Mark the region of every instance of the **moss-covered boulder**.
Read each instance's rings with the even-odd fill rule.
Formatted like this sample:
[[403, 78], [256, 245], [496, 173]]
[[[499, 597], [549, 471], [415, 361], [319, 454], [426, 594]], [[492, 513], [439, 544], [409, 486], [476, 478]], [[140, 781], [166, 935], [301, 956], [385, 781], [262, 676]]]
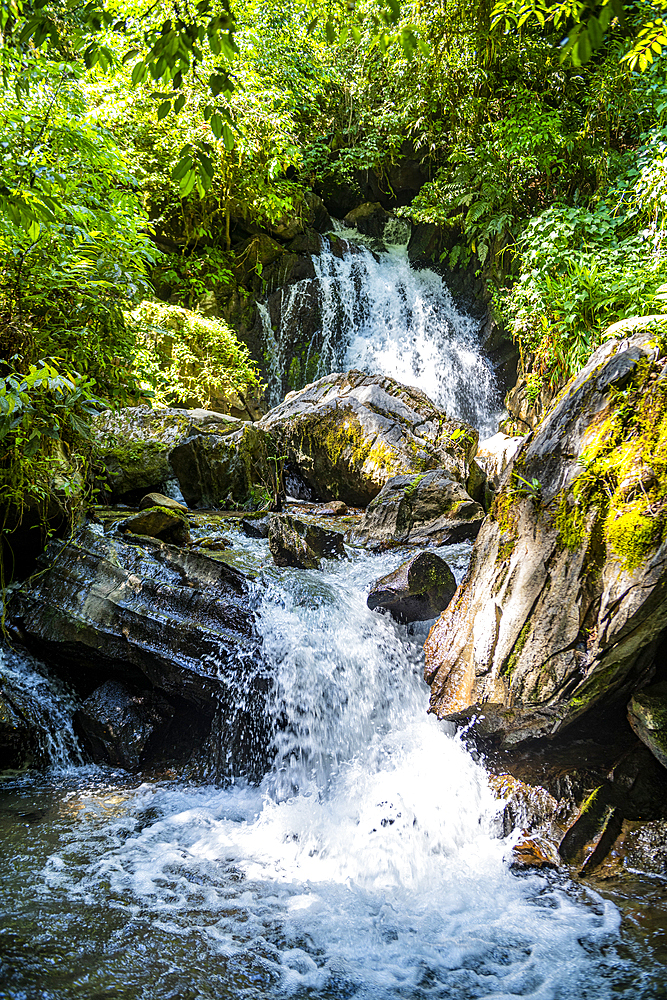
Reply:
[[158, 538], [181, 545], [189, 544], [191, 540], [187, 516], [180, 510], [162, 506], [154, 506], [145, 509], [119, 523], [116, 530]]
[[484, 510], [447, 471], [441, 469], [423, 474], [398, 476], [389, 480], [367, 508], [363, 518], [353, 537], [355, 543], [378, 549], [396, 545], [443, 545], [476, 537], [485, 515]]
[[100, 486], [104, 495], [111, 501], [121, 500], [132, 494], [150, 491], [160, 492], [174, 475], [169, 462], [169, 454], [174, 445], [192, 434], [194, 430], [205, 431], [214, 430], [219, 434], [235, 430], [241, 426], [242, 422], [230, 416], [207, 410], [170, 408], [153, 409], [147, 406], [126, 407], [117, 411], [108, 410], [92, 419], [92, 429]]
[[380, 609], [388, 611], [395, 619], [401, 622], [424, 621], [435, 617], [444, 610], [454, 595], [456, 588], [456, 582], [452, 572], [446, 561], [434, 553], [429, 551], [419, 553], [401, 565], [398, 569], [376, 581], [372, 587], [367, 599], [367, 604], [370, 609]]
[[667, 767], [667, 682], [663, 681], [643, 689], [635, 694], [628, 705], [628, 719], [633, 730], [639, 738], [651, 751], [663, 766]]
[[505, 473], [493, 508], [476, 541], [468, 577], [431, 632], [426, 645], [426, 677], [431, 686], [431, 708], [442, 718], [476, 720], [475, 727], [494, 746], [506, 749], [539, 738], [564, 740], [576, 721], [579, 737], [589, 717], [596, 736], [622, 736], [626, 703], [661, 668], [655, 653], [667, 629], [667, 370], [662, 343], [641, 334], [624, 343], [608, 342], [596, 352], [586, 367], [564, 389], [537, 430], [527, 437]]
[[194, 434], [174, 447], [168, 456], [186, 502], [191, 506], [202, 508], [233, 508], [246, 505], [263, 506], [271, 502], [275, 488], [276, 464], [270, 460], [274, 453], [273, 442], [267, 433], [254, 424], [245, 423], [228, 434], [204, 433]]
[[273, 437], [278, 452], [297, 468], [303, 478], [323, 500], [338, 499], [355, 506], [365, 506], [374, 499], [388, 480], [398, 475], [423, 473], [442, 467], [455, 480], [466, 483], [479, 436], [473, 428], [447, 416], [421, 390], [405, 386], [387, 377], [351, 371], [328, 375], [298, 391], [291, 393], [262, 419], [259, 426]]

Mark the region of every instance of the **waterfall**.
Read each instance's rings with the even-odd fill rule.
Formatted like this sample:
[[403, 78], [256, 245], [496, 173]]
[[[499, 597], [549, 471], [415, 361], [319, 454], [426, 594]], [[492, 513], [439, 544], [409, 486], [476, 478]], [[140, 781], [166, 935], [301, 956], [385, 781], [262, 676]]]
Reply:
[[0, 650], [0, 710], [2, 714], [0, 721], [17, 734], [16, 738], [27, 745], [36, 764], [62, 768], [82, 763], [82, 756], [71, 720], [78, 704], [70, 690], [41, 663], [28, 655], [1, 645]]
[[[479, 323], [458, 310], [440, 276], [430, 270], [413, 270], [407, 257], [407, 227], [397, 219], [386, 227], [384, 240], [376, 250], [358, 243], [361, 238], [356, 231], [339, 231], [337, 237], [345, 236], [344, 251], [325, 239], [321, 254], [312, 257], [315, 276], [281, 288], [275, 332], [266, 305], [260, 305], [260, 317], [270, 359], [269, 394], [272, 406], [279, 402], [288, 388], [296, 388], [329, 372], [353, 369], [390, 376], [403, 383], [419, 387], [450, 415], [468, 421], [483, 434], [494, 433], [499, 405], [492, 368], [481, 352]], [[304, 300], [308, 299], [314, 331], [303, 338]]]

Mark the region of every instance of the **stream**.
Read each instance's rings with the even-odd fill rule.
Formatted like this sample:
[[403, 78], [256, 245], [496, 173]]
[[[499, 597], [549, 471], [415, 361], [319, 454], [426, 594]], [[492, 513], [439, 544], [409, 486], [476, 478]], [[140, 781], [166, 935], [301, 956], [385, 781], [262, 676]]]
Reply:
[[[486, 774], [447, 727], [427, 715], [428, 691], [421, 677], [426, 625], [403, 626], [367, 609], [365, 597], [371, 581], [398, 565], [406, 551], [377, 555], [350, 549], [346, 560], [328, 562], [323, 572], [274, 568], [265, 542], [234, 534], [235, 563], [256, 575], [254, 597], [266, 659], [275, 666], [273, 709], [286, 721], [276, 740], [275, 763], [258, 788], [241, 782], [219, 787], [180, 781], [175, 774], [134, 776], [80, 763], [64, 726], [51, 744], [52, 767], [44, 773], [5, 775], [1, 809], [3, 887], [0, 923], [0, 995], [4, 998], [103, 998], [198, 1000], [205, 998], [472, 998], [654, 997], [659, 973], [652, 961], [642, 970], [639, 943], [621, 929], [622, 909], [599, 893], [560, 874], [513, 873], [507, 864], [516, 835], [502, 838], [501, 804], [492, 794]], [[459, 580], [465, 571], [471, 546], [461, 543], [447, 553]], [[49, 689], [33, 682], [34, 697], [50, 718]], [[2, 669], [20, 670], [20, 664], [5, 655]]]
[[[266, 541], [250, 539], [226, 522], [232, 547], [219, 555], [249, 574], [265, 664], [272, 679], [268, 710], [277, 723], [272, 765], [258, 786], [238, 778], [220, 787], [167, 772], [136, 775], [86, 763], [71, 724], [77, 700], [40, 662], [6, 649], [0, 653], [0, 679], [43, 730], [43, 770], [0, 775], [0, 819], [3, 890], [0, 899], [0, 999], [5, 1000], [284, 1000], [510, 1000], [573, 1000], [665, 996], [666, 924], [662, 881], [637, 880], [638, 887], [592, 886], [555, 871], [512, 870], [510, 862], [519, 831], [503, 836], [503, 804], [492, 791], [486, 770], [448, 726], [427, 715], [429, 691], [422, 678], [427, 623], [404, 626], [366, 607], [371, 584], [406, 559], [406, 549], [377, 554], [348, 547], [346, 559], [326, 561], [322, 571], [275, 568]], [[478, 326], [455, 308], [436, 274], [411, 270], [401, 233], [380, 253], [323, 254], [316, 262], [322, 305], [320, 372], [356, 367], [418, 385], [450, 413], [469, 420], [484, 433], [493, 433], [498, 405], [492, 371], [480, 354]], [[445, 554], [460, 583], [469, 562], [471, 544], [449, 546]], [[300, 288], [284, 289], [284, 327]], [[275, 342], [276, 387], [284, 360]]]

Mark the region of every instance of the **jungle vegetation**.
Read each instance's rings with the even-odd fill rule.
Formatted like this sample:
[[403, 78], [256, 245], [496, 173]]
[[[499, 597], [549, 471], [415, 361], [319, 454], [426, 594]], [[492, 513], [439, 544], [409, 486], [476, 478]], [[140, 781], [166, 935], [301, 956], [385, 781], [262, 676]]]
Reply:
[[[72, 457], [85, 480], [88, 416], [101, 407], [165, 399], [164, 373], [152, 366], [129, 316], [167, 274], [183, 305], [194, 305], [206, 290], [234, 282], [237, 259], [248, 236], [307, 217], [307, 192], [355, 188], [363, 171], [374, 170], [391, 199], [390, 169], [408, 157], [420, 161], [429, 178], [412, 202], [397, 208], [414, 222], [435, 225], [447, 233], [442, 268], [475, 267], [491, 282], [496, 307], [518, 341], [535, 391], [546, 381], [557, 384], [581, 367], [613, 321], [664, 310], [667, 275], [667, 87], [663, 1], [546, 4], [541, 0], [358, 0], [353, 2], [202, 0], [197, 5], [166, 0], [4, 0], [0, 10], [0, 500], [5, 511], [47, 501], [50, 479]], [[226, 354], [251, 380], [258, 377], [246, 353], [230, 349], [232, 330], [219, 333]]]

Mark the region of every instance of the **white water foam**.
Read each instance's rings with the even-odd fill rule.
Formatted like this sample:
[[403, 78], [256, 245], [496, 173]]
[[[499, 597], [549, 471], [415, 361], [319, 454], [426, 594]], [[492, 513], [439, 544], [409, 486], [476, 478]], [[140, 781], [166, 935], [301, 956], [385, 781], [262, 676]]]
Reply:
[[[516, 878], [506, 866], [507, 843], [498, 838], [499, 803], [491, 795], [485, 772], [441, 724], [425, 714], [428, 692], [420, 677], [422, 632], [414, 634], [365, 607], [369, 582], [393, 568], [405, 554], [355, 554], [348, 562], [330, 563], [323, 572], [267, 570], [258, 607], [266, 657], [276, 665], [275, 712], [282, 718], [275, 769], [258, 789], [240, 785], [227, 788], [151, 785], [113, 796], [79, 795], [79, 819], [68, 842], [52, 853], [43, 874], [46, 893], [67, 895], [69, 908], [84, 904], [88, 912], [110, 907], [124, 914], [123, 969], [138, 983], [145, 963], [159, 966], [175, 997], [353, 997], [357, 1000], [474, 1000], [478, 998], [552, 1000], [610, 997], [619, 919], [616, 908], [593, 893], [534, 874]], [[460, 577], [467, 559], [466, 546], [448, 550]], [[142, 988], [137, 997], [158, 996]]]
[[[308, 356], [317, 349], [318, 355], [315, 377], [354, 368], [395, 378], [406, 385], [417, 386], [451, 416], [466, 420], [486, 435], [495, 433], [499, 407], [494, 376], [490, 363], [481, 355], [479, 323], [456, 308], [450, 293], [438, 274], [430, 270], [415, 271], [410, 265], [405, 243], [388, 244], [379, 254], [359, 244], [360, 235], [352, 230], [339, 233], [357, 245], [340, 256], [333, 253], [328, 245], [314, 259], [321, 326], [313, 336]], [[280, 401], [287, 362], [286, 345], [298, 339], [291, 327], [298, 322], [299, 305], [307, 285], [313, 284], [310, 279], [282, 288], [280, 306], [280, 329], [276, 337], [266, 307], [260, 307], [260, 317], [274, 368], [270, 374], [270, 397], [274, 404]], [[395, 226], [394, 238], [405, 239], [404, 228]]]

